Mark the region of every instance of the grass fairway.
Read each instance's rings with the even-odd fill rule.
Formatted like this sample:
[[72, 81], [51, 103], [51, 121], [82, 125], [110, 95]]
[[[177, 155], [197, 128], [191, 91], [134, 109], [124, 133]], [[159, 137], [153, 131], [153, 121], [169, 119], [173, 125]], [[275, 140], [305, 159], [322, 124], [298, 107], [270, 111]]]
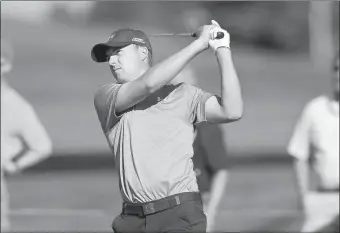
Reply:
[[[109, 232], [112, 220], [121, 211], [121, 200], [118, 187], [118, 177], [114, 171], [102, 170], [92, 170], [94, 171], [31, 173], [8, 178], [12, 205], [11, 218], [15, 232], [95, 232]], [[246, 231], [255, 232], [294, 232], [298, 230], [302, 219], [296, 205], [297, 198], [293, 183], [292, 168], [290, 164], [268, 164], [264, 165], [251, 165], [235, 167], [231, 170], [230, 181], [227, 187], [227, 191], [220, 206], [220, 212], [217, 219], [217, 230], [226, 232], [230, 231], [242, 232]]]

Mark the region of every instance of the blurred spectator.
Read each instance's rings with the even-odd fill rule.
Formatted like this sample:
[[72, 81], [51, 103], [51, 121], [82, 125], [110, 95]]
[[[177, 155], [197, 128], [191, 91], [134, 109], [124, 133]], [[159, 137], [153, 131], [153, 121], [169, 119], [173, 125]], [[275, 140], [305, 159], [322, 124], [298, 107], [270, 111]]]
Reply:
[[10, 224], [8, 216], [9, 206], [9, 197], [4, 176], [4, 172], [10, 174], [14, 174], [39, 162], [51, 154], [51, 142], [44, 128], [39, 120], [30, 104], [12, 88], [10, 86], [7, 82], [4, 76], [11, 71], [13, 62], [13, 51], [11, 45], [5, 40], [1, 38], [1, 232], [9, 231], [10, 228]]
[[224, 145], [222, 132], [220, 126], [207, 123], [202, 123], [196, 126], [197, 131], [196, 138], [194, 142], [194, 155], [193, 160], [198, 183], [199, 189], [201, 193], [204, 206], [204, 211], [207, 217], [207, 233], [216, 230], [215, 225], [216, 217], [218, 216], [218, 212], [222, 200], [225, 199], [225, 193], [228, 180], [228, 171], [227, 169], [229, 165], [227, 158], [227, 154]]
[[319, 229], [314, 233], [338, 233], [339, 231], [339, 214], [335, 217], [334, 217], [332, 221], [328, 224], [320, 229]]
[[[339, 225], [338, 221], [332, 220], [338, 218], [339, 212], [339, 54], [337, 54], [332, 67], [333, 71], [333, 80], [332, 84], [333, 90], [330, 94], [319, 96], [308, 103], [304, 109], [301, 117], [297, 124], [293, 135], [288, 147], [288, 153], [294, 157], [294, 165], [296, 173], [300, 201], [305, 214], [305, 221], [301, 232], [319, 232], [320, 229], [328, 224]], [[310, 191], [309, 183], [308, 164], [310, 156], [312, 156], [315, 170], [317, 175], [317, 190]]]

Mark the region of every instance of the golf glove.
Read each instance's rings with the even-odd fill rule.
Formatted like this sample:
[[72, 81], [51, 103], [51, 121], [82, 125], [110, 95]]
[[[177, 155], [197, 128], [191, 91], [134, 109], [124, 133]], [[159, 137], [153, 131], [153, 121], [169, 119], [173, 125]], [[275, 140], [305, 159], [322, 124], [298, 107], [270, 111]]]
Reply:
[[212, 38], [216, 38], [218, 32], [222, 32], [224, 33], [224, 37], [220, 39], [210, 39], [209, 41], [209, 45], [213, 50], [215, 53], [218, 48], [223, 47], [230, 48], [230, 36], [228, 32], [220, 27], [220, 25], [214, 20], [211, 21], [212, 25], [216, 25], [216, 27], [211, 30], [212, 36]]

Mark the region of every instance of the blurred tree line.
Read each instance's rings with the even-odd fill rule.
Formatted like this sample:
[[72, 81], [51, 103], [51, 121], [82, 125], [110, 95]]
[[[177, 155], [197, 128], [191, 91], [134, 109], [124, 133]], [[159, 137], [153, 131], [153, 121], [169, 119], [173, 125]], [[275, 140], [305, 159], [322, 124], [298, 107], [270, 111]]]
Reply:
[[[157, 2], [133, 1], [135, 2], [108, 2], [97, 2], [93, 9], [89, 18], [89, 23], [103, 23], [118, 22], [131, 23], [137, 21], [142, 24], [146, 24], [151, 27], [163, 28], [164, 31], [179, 32], [191, 31], [204, 23], [208, 23], [212, 19], [216, 20], [231, 33], [233, 39], [233, 43], [249, 44], [258, 47], [274, 49], [285, 51], [300, 52], [305, 52], [309, 50], [309, 2], [301, 1], [264, 1], [260, 2], [256, 1], [236, 1], [196, 2], [192, 1], [182, 2], [167, 2], [163, 1]], [[339, 2], [333, 2], [334, 5], [332, 15], [332, 27], [337, 39], [339, 32]]]

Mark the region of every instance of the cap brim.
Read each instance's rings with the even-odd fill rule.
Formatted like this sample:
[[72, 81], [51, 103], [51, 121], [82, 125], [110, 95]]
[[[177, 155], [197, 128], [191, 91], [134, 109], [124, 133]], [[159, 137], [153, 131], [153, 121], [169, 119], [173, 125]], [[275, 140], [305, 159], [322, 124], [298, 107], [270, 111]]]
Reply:
[[117, 49], [124, 47], [132, 43], [122, 42], [118, 42], [116, 43], [109, 43], [111, 44], [102, 43], [98, 44], [93, 47], [91, 51], [91, 55], [92, 59], [96, 62], [107, 62], [109, 57], [109, 56], [107, 53], [108, 49], [112, 48]]

